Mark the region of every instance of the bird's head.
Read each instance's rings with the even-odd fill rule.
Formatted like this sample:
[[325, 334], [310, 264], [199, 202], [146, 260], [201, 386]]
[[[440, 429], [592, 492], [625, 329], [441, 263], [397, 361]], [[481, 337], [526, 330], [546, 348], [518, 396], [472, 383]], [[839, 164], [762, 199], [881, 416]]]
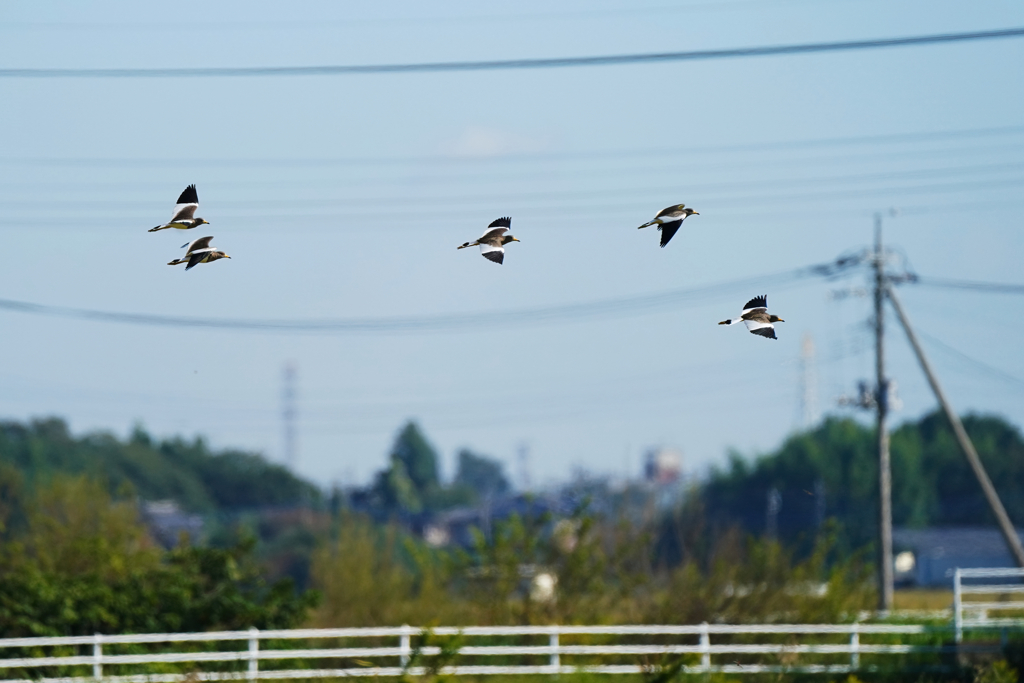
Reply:
[[211, 256], [210, 261], [219, 259], [226, 258], [230, 259], [231, 257], [224, 252], [220, 251], [215, 251]]
[[779, 317], [775, 315], [770, 315], [768, 320], [772, 323], [779, 322], [785, 322], [784, 320]]
[[196, 221], [197, 221], [197, 225], [208, 224], [206, 225], [210, 224], [208, 221], [202, 218], [197, 218]]
[[686, 208], [685, 207], [684, 212], [687, 216], [694, 215], [700, 215], [700, 214], [691, 208]]
[[511, 242], [520, 242], [521, 240], [511, 235], [506, 235], [503, 239], [503, 244], [507, 244]]

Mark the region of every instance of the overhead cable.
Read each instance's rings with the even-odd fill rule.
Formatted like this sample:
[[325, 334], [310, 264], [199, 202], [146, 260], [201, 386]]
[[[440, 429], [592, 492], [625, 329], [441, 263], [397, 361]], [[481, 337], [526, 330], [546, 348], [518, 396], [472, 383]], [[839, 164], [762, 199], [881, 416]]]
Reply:
[[758, 57], [888, 48], [1024, 37], [1024, 27], [997, 30], [847, 41], [656, 53], [573, 57], [367, 65], [332, 65], [275, 67], [121, 68], [14, 68], [0, 69], [0, 78], [157, 78], [327, 76], [408, 73], [434, 73], [579, 67], [710, 60], [728, 58]]
[[573, 304], [528, 309], [491, 311], [429, 316], [323, 319], [240, 319], [230, 320], [198, 317], [104, 311], [49, 305], [0, 298], [0, 310], [64, 318], [135, 325], [252, 332], [306, 333], [352, 333], [393, 334], [420, 332], [440, 332], [476, 328], [481, 330], [537, 324], [545, 324], [612, 317], [622, 317], [647, 313], [662, 308], [701, 303], [709, 298], [766, 285], [778, 286], [822, 274], [822, 264], [788, 271], [699, 287], [671, 290], [659, 293]]
[[993, 293], [1016, 294], [1024, 294], [1024, 284], [998, 283], [929, 277], [916, 277], [916, 283], [927, 286], [943, 288], [950, 288], [979, 291]]

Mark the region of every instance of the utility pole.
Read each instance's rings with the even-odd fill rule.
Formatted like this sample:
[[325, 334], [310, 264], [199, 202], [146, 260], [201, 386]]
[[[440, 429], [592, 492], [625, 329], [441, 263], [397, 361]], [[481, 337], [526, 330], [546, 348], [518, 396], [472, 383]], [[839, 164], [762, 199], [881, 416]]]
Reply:
[[937, 399], [951, 424], [955, 435], [969, 463], [998, 522], [1000, 529], [1015, 560], [1020, 567], [1024, 567], [1024, 548], [973, 446], [958, 416], [952, 409], [933, 371], [894, 291], [889, 287], [888, 295], [911, 344], [919, 362]]
[[875, 272], [875, 289], [876, 379], [877, 442], [879, 470], [879, 551], [878, 556], [879, 610], [888, 611], [893, 608], [893, 580], [891, 489], [891, 472], [889, 442], [886, 420], [888, 410], [888, 386], [884, 371], [884, 303], [886, 288], [885, 258], [882, 241], [882, 213], [876, 213], [874, 218], [875, 230], [875, 246], [873, 263]]

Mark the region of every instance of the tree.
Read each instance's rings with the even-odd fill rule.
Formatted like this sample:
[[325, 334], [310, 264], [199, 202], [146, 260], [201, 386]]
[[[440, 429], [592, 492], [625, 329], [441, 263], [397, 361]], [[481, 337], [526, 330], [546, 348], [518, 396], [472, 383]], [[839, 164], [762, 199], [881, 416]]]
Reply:
[[438, 458], [435, 450], [427, 441], [416, 423], [410, 421], [400, 431], [391, 450], [389, 468], [378, 473], [370, 494], [371, 506], [393, 513], [417, 513], [438, 507], [444, 497], [438, 475]]
[[511, 487], [504, 473], [504, 465], [500, 462], [482, 455], [478, 455], [467, 449], [463, 449], [458, 454], [458, 462], [454, 485], [466, 487], [474, 492], [476, 497], [486, 499], [502, 495], [508, 492]]
[[233, 450], [213, 452], [200, 437], [189, 441], [178, 437], [158, 442], [137, 425], [127, 440], [121, 440], [109, 433], [97, 432], [77, 437], [71, 435], [65, 422], [57, 418], [45, 418], [26, 423], [0, 422], [0, 464], [17, 470], [29, 488], [46, 483], [59, 474], [82, 474], [103, 483], [109, 492], [115, 492], [128, 485], [141, 497], [150, 500], [173, 499], [190, 512], [210, 512], [217, 510], [317, 503], [322, 495], [316, 486], [299, 478], [282, 466], [270, 463], [257, 454]]
[[[830, 417], [814, 430], [790, 436], [777, 451], [748, 461], [733, 453], [727, 468], [714, 471], [700, 494], [708, 519], [722, 528], [736, 522], [749, 532], [760, 533], [766, 529], [768, 495], [773, 488], [782, 495], [776, 521], [779, 537], [791, 541], [802, 535], [808, 538], [826, 516], [838, 519], [842, 529], [839, 547], [846, 550], [872, 543], [877, 535], [877, 463], [874, 430], [847, 418]], [[906, 526], [994, 524], [986, 502], [944, 415], [936, 411], [915, 422], [907, 422], [893, 432], [891, 442], [893, 482], [893, 522]], [[968, 415], [962, 420], [1013, 521], [1024, 524], [1024, 441], [1019, 430], [999, 417]]]
[[16, 637], [208, 630], [212, 629], [289, 628], [298, 625], [319, 599], [316, 592], [297, 593], [290, 578], [267, 583], [254, 559], [252, 539], [226, 549], [186, 547], [164, 552], [150, 540], [131, 501], [113, 499], [100, 482], [82, 477], [58, 476], [28, 497], [24, 529], [7, 535], [0, 551], [0, 637]]

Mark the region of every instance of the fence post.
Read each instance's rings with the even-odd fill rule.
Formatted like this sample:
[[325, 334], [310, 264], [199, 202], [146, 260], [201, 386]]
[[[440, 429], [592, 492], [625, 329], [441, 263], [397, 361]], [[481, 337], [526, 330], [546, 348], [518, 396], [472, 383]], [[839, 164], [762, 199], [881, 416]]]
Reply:
[[860, 657], [859, 648], [860, 644], [859, 637], [859, 623], [856, 622], [851, 625], [850, 636], [850, 669], [852, 673], [860, 669]]
[[401, 667], [405, 668], [409, 662], [411, 650], [411, 642], [409, 626], [406, 623], [401, 628], [399, 648], [400, 652], [399, 658]]
[[961, 569], [957, 567], [954, 573], [954, 613], [955, 635], [955, 641], [958, 645], [962, 642], [963, 630], [961, 581]]
[[102, 635], [99, 633], [95, 633], [93, 643], [93, 678], [98, 680], [102, 678]]
[[549, 662], [550, 667], [557, 673], [560, 669], [560, 654], [559, 650], [560, 644], [558, 627], [552, 627], [549, 637], [549, 645], [551, 652]]
[[259, 640], [259, 631], [254, 626], [249, 629], [248, 652], [248, 664], [247, 679], [254, 682], [258, 676], [258, 662]]
[[710, 658], [710, 640], [709, 627], [707, 622], [702, 622], [700, 628], [701, 666], [702, 670], [706, 672], [710, 670], [711, 663]]

